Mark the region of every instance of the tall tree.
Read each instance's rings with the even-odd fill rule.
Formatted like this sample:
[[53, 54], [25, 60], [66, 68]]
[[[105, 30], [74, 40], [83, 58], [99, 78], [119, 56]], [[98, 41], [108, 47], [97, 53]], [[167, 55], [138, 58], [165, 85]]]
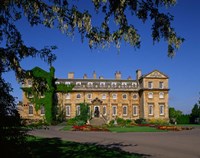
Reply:
[[192, 110], [191, 115], [191, 119], [192, 123], [200, 123], [200, 100], [197, 101], [199, 102], [195, 104]]
[[[57, 48], [54, 46], [45, 47], [39, 50], [33, 46], [26, 45], [23, 40], [20, 32], [16, 26], [16, 22], [25, 17], [31, 26], [42, 25], [49, 28], [55, 27], [60, 30], [68, 36], [73, 35], [76, 30], [80, 33], [82, 41], [86, 37], [90, 48], [103, 47], [113, 44], [119, 49], [121, 41], [123, 40], [136, 48], [140, 48], [140, 36], [131, 19], [134, 18], [140, 20], [145, 23], [148, 19], [152, 20], [151, 33], [153, 42], [158, 42], [163, 38], [168, 44], [168, 56], [172, 58], [183, 41], [183, 38], [179, 37], [171, 25], [171, 21], [173, 20], [173, 16], [168, 13], [162, 12], [165, 7], [167, 8], [175, 5], [177, 0], [93, 0], [91, 1], [97, 14], [102, 14], [102, 21], [96, 26], [94, 25], [92, 17], [91, 10], [87, 8], [80, 8], [80, 1], [56, 0], [48, 0], [44, 1], [40, 0], [0, 0], [0, 75], [0, 79], [4, 85], [9, 87], [7, 83], [3, 81], [2, 74], [11, 70], [14, 71], [19, 82], [23, 82], [24, 78], [31, 77], [31, 74], [27, 73], [20, 63], [24, 58], [31, 57], [39, 57], [50, 65], [56, 58], [52, 51]], [[8, 108], [10, 104], [14, 104], [14, 98], [9, 94], [10, 92], [8, 89], [7, 93], [1, 93], [1, 103], [3, 110], [4, 117], [8, 114], [6, 109]], [[109, 23], [113, 18], [116, 25], [114, 29], [111, 23]], [[9, 95], [9, 102], [5, 102]], [[131, 18], [128, 18], [130, 14]]]

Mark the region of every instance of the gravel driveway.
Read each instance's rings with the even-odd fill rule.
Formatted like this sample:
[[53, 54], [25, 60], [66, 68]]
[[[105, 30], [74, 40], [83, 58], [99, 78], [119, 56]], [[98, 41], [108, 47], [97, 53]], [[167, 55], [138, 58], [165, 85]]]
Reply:
[[103, 145], [109, 145], [112, 147], [118, 147], [126, 151], [142, 154], [149, 155], [144, 157], [157, 158], [200, 158], [200, 128], [196, 128], [192, 130], [188, 130], [176, 132], [172, 131], [173, 132], [154, 132], [150, 133], [146, 132], [146, 133], [142, 132], [132, 133], [123, 133], [101, 132], [90, 132], [68, 131], [60, 131], [61, 126], [50, 126], [48, 130], [42, 129], [38, 129], [30, 132], [31, 135], [46, 137], [50, 138], [55, 137], [62, 138], [60, 139], [64, 140], [87, 143], [95, 143]]

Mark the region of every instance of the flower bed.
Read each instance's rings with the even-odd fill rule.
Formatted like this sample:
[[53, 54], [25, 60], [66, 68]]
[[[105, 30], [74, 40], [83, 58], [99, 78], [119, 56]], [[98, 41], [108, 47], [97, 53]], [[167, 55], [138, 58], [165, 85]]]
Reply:
[[95, 127], [91, 125], [85, 125], [79, 126], [75, 125], [71, 128], [73, 128], [73, 131], [110, 131], [106, 128], [100, 127]]

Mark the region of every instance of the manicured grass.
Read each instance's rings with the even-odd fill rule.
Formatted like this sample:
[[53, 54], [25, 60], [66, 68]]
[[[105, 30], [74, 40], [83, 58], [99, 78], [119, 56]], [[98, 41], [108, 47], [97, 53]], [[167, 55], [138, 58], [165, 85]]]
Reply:
[[119, 157], [122, 158], [139, 158], [143, 156], [145, 155], [143, 155], [135, 154], [127, 152], [124, 151], [119, 148], [111, 148], [110, 149], [111, 145], [107, 146], [85, 143], [79, 143], [64, 141], [58, 138], [40, 138], [36, 137], [38, 138], [32, 138], [27, 140], [31, 151], [31, 156], [32, 156], [40, 158], [53, 157], [65, 158], [69, 157], [74, 158], [93, 158], [97, 157], [102, 158], [100, 157], [107, 158]]
[[68, 125], [63, 128], [62, 129], [62, 130], [67, 131], [72, 130], [72, 126], [70, 125]]
[[157, 129], [152, 127], [148, 127], [144, 126], [145, 127], [136, 126], [132, 126], [134, 127], [109, 127], [108, 129], [112, 132], [165, 132], [167, 131]]

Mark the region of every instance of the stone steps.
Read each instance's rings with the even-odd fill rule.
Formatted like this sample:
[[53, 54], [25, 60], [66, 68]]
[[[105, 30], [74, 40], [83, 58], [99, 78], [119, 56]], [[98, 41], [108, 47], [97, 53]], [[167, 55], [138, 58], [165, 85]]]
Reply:
[[106, 123], [103, 118], [99, 117], [97, 118], [95, 117], [90, 120], [90, 124], [94, 126], [101, 126], [105, 124], [106, 124]]

